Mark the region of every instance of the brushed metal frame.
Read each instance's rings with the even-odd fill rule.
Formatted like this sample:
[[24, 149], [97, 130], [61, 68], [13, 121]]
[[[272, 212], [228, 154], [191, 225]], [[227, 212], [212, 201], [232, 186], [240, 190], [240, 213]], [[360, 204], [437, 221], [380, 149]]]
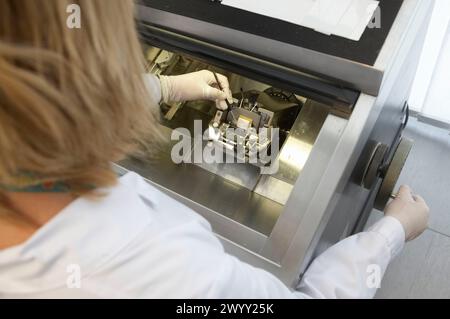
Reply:
[[[403, 62], [409, 54], [416, 41], [422, 41], [425, 33], [422, 29], [425, 21], [430, 18], [434, 1], [406, 1], [403, 6], [387, 40], [386, 46], [375, 64], [387, 69], [378, 98], [362, 93], [359, 99], [335, 152], [329, 159], [330, 166], [323, 174], [321, 181], [310, 201], [295, 235], [281, 262], [281, 270], [278, 276], [287, 283], [294, 284], [297, 278], [293, 274], [304, 271], [312, 257], [327, 223], [345, 186], [348, 182], [361, 153], [380, 114], [403, 67]], [[275, 228], [273, 234], [279, 233], [283, 230]], [[281, 248], [277, 246], [270, 249], [275, 252]], [[289, 211], [285, 211], [282, 216], [289, 215]], [[411, 11], [412, 6], [415, 10]], [[292, 196], [296, 196], [295, 192]]]
[[[286, 282], [293, 283], [297, 279], [290, 275], [300, 268], [302, 272], [306, 268], [314, 253], [314, 249], [318, 244], [323, 230], [328, 221], [345, 186], [348, 182], [361, 153], [366, 144], [380, 114], [387, 101], [392, 89], [399, 77], [403, 66], [403, 62], [410, 53], [416, 41], [422, 41], [425, 33], [423, 29], [424, 22], [430, 18], [433, 1], [416, 1], [414, 14], [408, 17], [404, 13], [410, 11], [413, 1], [406, 1], [386, 43], [387, 48], [380, 56], [375, 64], [384, 66], [386, 71], [380, 93], [377, 98], [365, 94], [361, 95], [352, 115], [336, 152], [330, 160], [333, 165], [331, 170], [324, 173], [321, 186], [317, 190], [315, 195], [311, 200], [307, 213], [310, 218], [302, 220], [302, 225], [298, 230], [295, 238], [282, 263], [284, 270], [280, 275]], [[316, 226], [314, 234], [309, 242], [310, 247], [306, 247], [304, 236]], [[317, 224], [317, 212], [323, 212], [322, 220]], [[299, 251], [307, 253], [300, 257]], [[401, 34], [405, 27], [409, 31]], [[390, 54], [385, 53], [390, 50]], [[408, 10], [404, 10], [407, 6]]]

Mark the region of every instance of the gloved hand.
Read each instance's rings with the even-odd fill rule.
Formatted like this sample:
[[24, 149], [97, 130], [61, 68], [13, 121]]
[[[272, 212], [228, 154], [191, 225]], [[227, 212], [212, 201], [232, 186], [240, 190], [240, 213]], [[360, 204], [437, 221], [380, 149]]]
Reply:
[[220, 90], [214, 75], [211, 71], [204, 70], [177, 76], [160, 76], [162, 98], [164, 102], [180, 102], [198, 100], [209, 100], [216, 101], [216, 105], [219, 109], [226, 110], [227, 106], [225, 100], [232, 101], [232, 97], [228, 80], [224, 75], [217, 74], [219, 81], [223, 91]]
[[418, 195], [413, 195], [411, 189], [407, 186], [401, 186], [396, 198], [396, 199], [389, 203], [385, 210], [385, 215], [393, 217], [400, 221], [405, 231], [406, 242], [415, 239], [425, 231], [428, 225], [429, 209], [423, 198]]

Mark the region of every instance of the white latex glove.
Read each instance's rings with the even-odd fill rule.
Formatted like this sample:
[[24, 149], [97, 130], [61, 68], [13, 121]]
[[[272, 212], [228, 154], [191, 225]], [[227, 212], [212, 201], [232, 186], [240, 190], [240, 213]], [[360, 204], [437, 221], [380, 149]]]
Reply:
[[385, 211], [386, 216], [390, 216], [400, 221], [405, 231], [406, 242], [415, 239], [425, 231], [428, 225], [429, 209], [423, 198], [418, 195], [413, 195], [411, 189], [407, 186], [401, 186], [399, 191], [395, 200], [391, 201], [386, 208]]
[[224, 75], [217, 74], [219, 81], [223, 91], [220, 90], [214, 75], [211, 71], [205, 70], [178, 76], [160, 76], [162, 98], [164, 102], [179, 102], [199, 100], [211, 100], [216, 102], [216, 107], [225, 111], [227, 108], [226, 99], [231, 103], [232, 97], [228, 80]]

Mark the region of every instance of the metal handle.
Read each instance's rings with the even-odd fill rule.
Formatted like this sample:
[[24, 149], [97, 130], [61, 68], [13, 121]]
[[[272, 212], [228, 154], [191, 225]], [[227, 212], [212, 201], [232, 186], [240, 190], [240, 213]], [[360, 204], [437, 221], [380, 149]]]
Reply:
[[378, 193], [375, 199], [374, 208], [380, 210], [384, 210], [384, 209], [392, 195], [397, 182], [400, 175], [408, 157], [413, 145], [413, 140], [406, 138], [402, 138], [399, 143], [392, 159], [389, 164], [384, 167], [381, 173], [384, 178]]
[[364, 161], [367, 161], [367, 164], [364, 170], [361, 180], [361, 185], [367, 189], [372, 189], [376, 182], [380, 174], [380, 170], [385, 162], [386, 158], [389, 148], [388, 146], [379, 142], [370, 141], [368, 147], [370, 151], [366, 152], [365, 159]]
[[409, 104], [406, 100], [404, 107], [404, 111], [405, 115], [402, 125], [403, 126], [402, 129], [405, 129], [409, 121], [410, 113], [410, 109]]

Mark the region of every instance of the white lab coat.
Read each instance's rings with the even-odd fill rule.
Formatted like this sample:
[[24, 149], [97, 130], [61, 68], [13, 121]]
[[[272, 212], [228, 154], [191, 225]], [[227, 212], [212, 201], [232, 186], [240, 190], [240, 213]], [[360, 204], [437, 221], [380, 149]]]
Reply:
[[393, 218], [385, 217], [368, 231], [344, 240], [321, 255], [310, 267], [296, 291], [292, 291], [271, 274], [241, 261], [225, 253], [220, 242], [213, 234], [207, 221], [185, 206], [159, 191], [133, 172], [120, 178], [118, 185], [105, 191], [106, 195], [102, 199], [94, 201], [84, 198], [77, 199], [57, 215], [22, 245], [0, 251], [0, 297], [9, 298], [240, 298], [372, 298], [377, 290], [367, 285], [369, 264], [379, 265], [382, 274], [391, 260], [402, 248], [405, 236], [401, 224]]

